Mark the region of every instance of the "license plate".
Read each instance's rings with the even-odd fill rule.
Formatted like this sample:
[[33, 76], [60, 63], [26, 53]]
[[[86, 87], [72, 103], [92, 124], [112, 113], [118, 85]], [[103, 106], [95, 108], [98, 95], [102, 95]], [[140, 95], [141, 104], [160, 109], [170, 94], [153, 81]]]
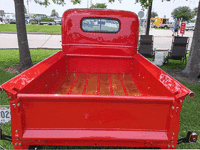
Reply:
[[9, 106], [0, 106], [0, 124], [4, 124], [11, 121], [10, 108]]

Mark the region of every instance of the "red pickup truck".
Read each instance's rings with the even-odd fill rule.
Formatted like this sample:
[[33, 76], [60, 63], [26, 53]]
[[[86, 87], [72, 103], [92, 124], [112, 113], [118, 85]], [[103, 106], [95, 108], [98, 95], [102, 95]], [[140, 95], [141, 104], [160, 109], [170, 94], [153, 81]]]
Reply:
[[[6, 91], [9, 98], [11, 114], [11, 124], [12, 140], [14, 149], [28, 149], [31, 145], [40, 146], [46, 145], [65, 146], [101, 146], [128, 147], [176, 148], [178, 139], [180, 114], [183, 101], [187, 95], [193, 97], [194, 93], [181, 84], [166, 73], [157, 67], [137, 52], [139, 29], [138, 17], [135, 13], [124, 11], [92, 9], [72, 9], [67, 11], [63, 14], [62, 25], [62, 50], [1, 85], [1, 89]], [[196, 135], [192, 132], [189, 136], [195, 142]], [[9, 136], [2, 137], [9, 139]]]

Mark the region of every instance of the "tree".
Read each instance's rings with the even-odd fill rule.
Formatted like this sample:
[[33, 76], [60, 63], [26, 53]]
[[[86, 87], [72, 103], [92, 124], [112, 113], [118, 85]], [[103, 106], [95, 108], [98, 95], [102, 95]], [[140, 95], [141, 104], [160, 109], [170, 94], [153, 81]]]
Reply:
[[193, 34], [193, 38], [191, 47], [188, 60], [185, 68], [183, 71], [183, 73], [187, 75], [190, 78], [200, 78], [200, 41], [199, 43], [200, 39], [200, 14], [199, 16], [200, 12], [200, 3], [199, 1], [197, 16], [195, 27], [194, 33]]
[[55, 9], [53, 9], [51, 13], [51, 16], [54, 16], [59, 17], [58, 11], [57, 13]]
[[97, 3], [94, 5], [93, 3], [92, 6], [89, 8], [107, 8], [107, 5], [104, 3]]
[[184, 7], [181, 6], [176, 8], [175, 8], [171, 14], [174, 19], [176, 20], [187, 21], [187, 22], [191, 20], [193, 17], [191, 9], [187, 6], [182, 6]]
[[154, 18], [158, 16], [157, 12], [152, 11], [151, 14], [151, 18]]
[[21, 71], [26, 69], [32, 66], [33, 65], [32, 62], [31, 58], [28, 44], [26, 28], [25, 23], [24, 1], [22, 0], [16, 0], [14, 1], [15, 5], [16, 22], [17, 32], [18, 42], [19, 50], [19, 54], [20, 60], [18, 68], [18, 71]]

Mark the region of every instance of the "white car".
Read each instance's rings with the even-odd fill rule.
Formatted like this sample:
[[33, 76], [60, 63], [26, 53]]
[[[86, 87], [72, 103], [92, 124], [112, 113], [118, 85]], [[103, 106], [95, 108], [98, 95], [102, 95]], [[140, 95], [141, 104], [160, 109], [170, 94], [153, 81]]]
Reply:
[[16, 24], [16, 19], [15, 14], [4, 14], [3, 19], [3, 20], [5, 23], [6, 24]]
[[190, 23], [186, 24], [185, 30], [187, 31], [190, 30], [194, 31], [195, 27], [195, 23]]

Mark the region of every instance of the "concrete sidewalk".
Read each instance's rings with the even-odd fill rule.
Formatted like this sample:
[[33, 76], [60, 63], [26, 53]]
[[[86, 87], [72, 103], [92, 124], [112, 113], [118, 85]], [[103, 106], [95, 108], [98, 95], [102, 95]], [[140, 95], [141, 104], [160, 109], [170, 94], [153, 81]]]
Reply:
[[[61, 40], [61, 35], [57, 35], [53, 34], [52, 35], [48, 34], [38, 34], [30, 33], [32, 34], [27, 34], [28, 36], [28, 40], [29, 48], [32, 49], [36, 49], [40, 48], [45, 49], [62, 49]], [[157, 50], [166, 50], [171, 49], [172, 39], [172, 30], [166, 30], [154, 29], [150, 29], [150, 35], [152, 35], [154, 36], [154, 40], [153, 45]], [[10, 34], [12, 33], [4, 33], [0, 32], [0, 49], [18, 49], [17, 33], [16, 35], [16, 33]], [[193, 31], [185, 31], [184, 37], [190, 37], [188, 48], [189, 49], [190, 49], [193, 33]], [[141, 31], [140, 34], [144, 34], [144, 28], [142, 33]]]
[[[47, 49], [45, 48], [52, 49], [60, 49], [62, 48], [61, 43], [61, 35], [56, 35], [38, 34], [27, 34], [28, 36], [28, 40], [29, 48], [32, 49], [36, 49], [40, 48]], [[19, 48], [18, 45], [17, 34], [6, 34], [2, 33], [4, 34], [0, 34], [0, 49], [10, 49]]]

